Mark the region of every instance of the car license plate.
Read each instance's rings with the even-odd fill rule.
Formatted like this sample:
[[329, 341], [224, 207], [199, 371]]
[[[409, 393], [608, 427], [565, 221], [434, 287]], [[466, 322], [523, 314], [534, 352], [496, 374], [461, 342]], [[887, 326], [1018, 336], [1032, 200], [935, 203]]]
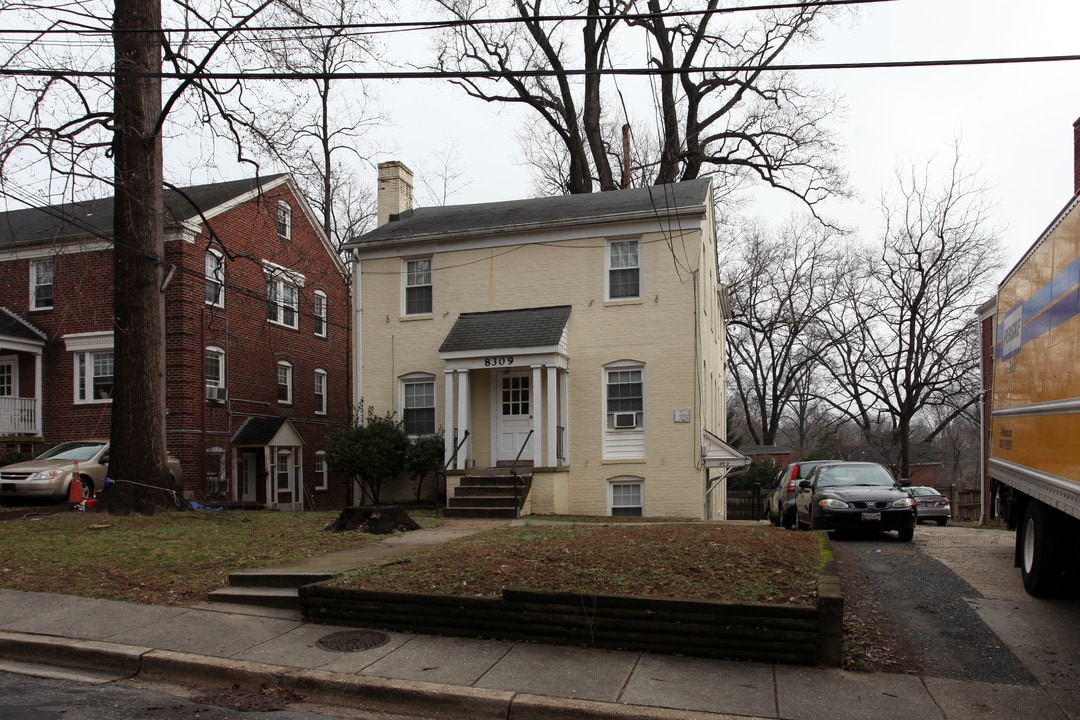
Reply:
[[881, 519], [881, 512], [864, 512], [860, 515], [863, 522], [880, 521]]

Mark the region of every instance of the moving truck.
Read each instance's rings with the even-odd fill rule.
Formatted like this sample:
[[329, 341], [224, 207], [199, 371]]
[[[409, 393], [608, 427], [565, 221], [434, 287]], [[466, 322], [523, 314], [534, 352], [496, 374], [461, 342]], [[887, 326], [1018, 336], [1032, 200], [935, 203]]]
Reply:
[[[1004, 518], [1009, 528], [1017, 531], [1015, 557], [1027, 592], [1037, 596], [1052, 594], [1078, 578], [1080, 566], [1080, 196], [1078, 192], [999, 287], [996, 300], [989, 464], [991, 512]], [[1080, 186], [1080, 165], [1078, 161], [1078, 190]]]

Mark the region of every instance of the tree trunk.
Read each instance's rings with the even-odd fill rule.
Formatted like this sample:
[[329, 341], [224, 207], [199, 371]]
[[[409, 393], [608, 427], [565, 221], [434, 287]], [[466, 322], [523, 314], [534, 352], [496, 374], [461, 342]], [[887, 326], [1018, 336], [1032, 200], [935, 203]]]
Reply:
[[115, 221], [114, 232], [114, 374], [109, 475], [116, 481], [102, 502], [110, 513], [149, 512], [172, 503], [171, 482], [166, 462], [165, 421], [165, 325], [163, 285], [164, 254], [162, 141], [156, 126], [162, 111], [161, 78], [136, 76], [161, 72], [160, 36], [161, 12], [158, 0], [115, 0], [114, 39], [117, 77], [114, 98]]

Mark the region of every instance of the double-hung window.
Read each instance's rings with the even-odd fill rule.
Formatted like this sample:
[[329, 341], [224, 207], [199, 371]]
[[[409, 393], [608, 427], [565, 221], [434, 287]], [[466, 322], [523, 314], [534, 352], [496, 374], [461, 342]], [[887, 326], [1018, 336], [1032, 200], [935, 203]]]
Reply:
[[208, 251], [205, 256], [205, 285], [206, 295], [205, 300], [206, 304], [220, 307], [224, 307], [224, 258], [218, 253], [214, 251]]
[[611, 300], [636, 299], [640, 297], [641, 293], [640, 243], [636, 238], [627, 240], [612, 240], [608, 244], [607, 297]]
[[113, 335], [111, 331], [105, 332], [75, 333], [63, 336], [66, 349], [73, 357], [73, 382], [74, 392], [73, 401], [78, 404], [111, 402], [112, 397], [114, 368]]
[[435, 414], [435, 381], [431, 376], [426, 375], [406, 378], [402, 380], [402, 415], [406, 434], [412, 436], [432, 434], [436, 433]]
[[297, 328], [298, 307], [299, 303], [298, 299], [299, 295], [297, 286], [284, 277], [278, 276], [271, 276], [268, 280], [267, 288], [268, 302], [268, 320], [273, 323], [292, 328]]
[[314, 335], [322, 337], [327, 337], [327, 298], [325, 293], [317, 290], [314, 294]]
[[641, 369], [620, 368], [607, 370], [606, 392], [607, 396], [607, 429], [612, 430], [630, 430], [641, 428], [643, 424], [643, 381]]
[[225, 351], [218, 347], [207, 347], [205, 351], [205, 375], [206, 397], [208, 401], [217, 402], [222, 402], [226, 401], [225, 364]]
[[609, 482], [609, 503], [611, 516], [629, 516], [640, 517], [643, 513], [642, 489], [643, 484], [640, 478], [618, 478]]
[[51, 309], [54, 305], [53, 284], [53, 271], [54, 267], [52, 259], [34, 261], [30, 263], [30, 310], [37, 310]]
[[277, 400], [279, 404], [292, 404], [292, 382], [293, 378], [292, 371], [292, 364], [282, 361], [277, 363]]
[[279, 201], [277, 205], [276, 220], [277, 232], [280, 237], [287, 239], [291, 238], [291, 208], [287, 202], [283, 201]]
[[325, 370], [320, 369], [316, 369], [314, 377], [314, 410], [316, 414], [327, 414], [327, 374]]
[[433, 310], [432, 265], [431, 258], [418, 258], [404, 261], [404, 315], [410, 315], [432, 314]]
[[315, 477], [314, 482], [315, 490], [328, 490], [328, 478], [326, 462], [326, 452], [320, 450], [315, 453], [314, 468]]

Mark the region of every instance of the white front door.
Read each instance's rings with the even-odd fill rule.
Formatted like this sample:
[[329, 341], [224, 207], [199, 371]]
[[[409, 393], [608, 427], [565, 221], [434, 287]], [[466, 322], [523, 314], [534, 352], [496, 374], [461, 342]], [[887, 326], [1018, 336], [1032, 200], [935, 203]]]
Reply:
[[531, 376], [527, 374], [505, 374], [498, 376], [495, 396], [496, 408], [496, 461], [513, 461], [521, 451], [520, 460], [532, 463], [534, 439], [529, 438], [527, 447], [522, 449], [532, 425], [532, 399]]

